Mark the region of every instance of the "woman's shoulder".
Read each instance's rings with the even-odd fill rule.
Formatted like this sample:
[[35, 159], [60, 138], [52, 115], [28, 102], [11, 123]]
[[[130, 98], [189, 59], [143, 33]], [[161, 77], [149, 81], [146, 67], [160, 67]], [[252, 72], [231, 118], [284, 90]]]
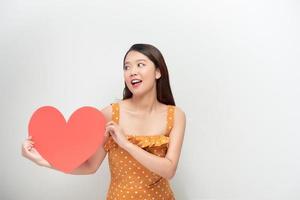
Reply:
[[168, 104], [164, 103], [160, 103], [161, 105], [167, 108], [173, 108], [175, 111], [175, 113], [179, 113], [180, 115], [184, 115], [185, 114], [182, 108], [176, 105]]
[[185, 120], [185, 112], [184, 111], [181, 107], [173, 105], [171, 106], [174, 107], [175, 112], [174, 110], [175, 118], [177, 115], [177, 118], [183, 119], [184, 118]]
[[120, 104], [124, 102], [125, 101], [127, 100], [116, 100], [112, 102], [106, 106], [101, 109], [101, 111], [106, 119], [107, 121], [111, 121], [112, 119], [113, 105]]
[[180, 120], [185, 120], [185, 114], [184, 110], [180, 107], [176, 105], [162, 104], [168, 109], [169, 107], [173, 109], [174, 113], [173, 113], [175, 117], [173, 118], [176, 118]]
[[101, 109], [101, 111], [104, 116], [106, 120], [107, 121], [111, 121], [112, 119], [112, 107], [110, 103], [109, 105], [108, 105]]

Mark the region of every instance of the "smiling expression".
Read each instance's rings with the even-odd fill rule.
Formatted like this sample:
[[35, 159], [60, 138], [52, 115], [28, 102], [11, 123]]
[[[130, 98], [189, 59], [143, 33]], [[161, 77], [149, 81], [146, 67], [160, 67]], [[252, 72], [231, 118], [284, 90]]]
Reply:
[[130, 51], [126, 56], [123, 68], [124, 72], [124, 79], [127, 86], [130, 91], [131, 91], [133, 95], [141, 94], [146, 92], [156, 87], [156, 79], [160, 78], [161, 75], [159, 69], [155, 67], [155, 65], [148, 57], [141, 53], [137, 51]]

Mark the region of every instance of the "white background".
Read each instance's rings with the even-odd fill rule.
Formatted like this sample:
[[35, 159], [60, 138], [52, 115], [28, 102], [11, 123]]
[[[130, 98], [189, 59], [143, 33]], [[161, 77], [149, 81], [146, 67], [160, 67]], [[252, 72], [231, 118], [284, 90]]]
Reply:
[[1, 119], [0, 134], [1, 138], [0, 195], [0, 200], [97, 200], [104, 199], [109, 183], [108, 164], [106, 160], [96, 174], [85, 176], [67, 175], [51, 169], [39, 167], [21, 156], [21, 144], [27, 136], [27, 126], [32, 112], [40, 106], [49, 105], [57, 107], [68, 118], [73, 111], [81, 106], [88, 105], [102, 108], [110, 103], [122, 98], [123, 82], [122, 60], [126, 51], [133, 43], [150, 43], [160, 49], [164, 56], [169, 69], [171, 85], [177, 105], [185, 111], [187, 118], [186, 134], [179, 164], [176, 175], [171, 181], [177, 199], [212, 200], [293, 200], [300, 199], [300, 127], [300, 60], [300, 8], [299, 1], [287, 0], [243, 1], [239, 0], [181, 1], [148, 1], [144, 0], [118, 1], [66, 1], [9, 0], [0, 2], [0, 63]]

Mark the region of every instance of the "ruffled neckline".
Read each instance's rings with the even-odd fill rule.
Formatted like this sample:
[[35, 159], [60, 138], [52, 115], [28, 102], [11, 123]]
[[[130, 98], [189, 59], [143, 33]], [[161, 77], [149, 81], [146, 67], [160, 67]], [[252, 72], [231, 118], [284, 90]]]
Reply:
[[[128, 134], [130, 135], [125, 134], [126, 138], [132, 143], [142, 148], [151, 147], [159, 147], [168, 146], [169, 140], [169, 136], [165, 135], [138, 135]], [[105, 146], [107, 150], [113, 147], [117, 147], [118, 146], [115, 142], [111, 136], [109, 136], [109, 139]]]
[[131, 142], [141, 147], [141, 148], [150, 147], [156, 147], [164, 145], [169, 143], [169, 137], [165, 135], [126, 135], [127, 139]]
[[165, 134], [153, 135], [142, 135], [130, 134], [126, 134], [124, 135], [128, 138], [136, 137], [140, 138], [139, 137], [143, 138], [141, 137], [147, 137], [145, 138], [150, 137], [160, 137], [164, 136], [165, 137], [170, 137]]

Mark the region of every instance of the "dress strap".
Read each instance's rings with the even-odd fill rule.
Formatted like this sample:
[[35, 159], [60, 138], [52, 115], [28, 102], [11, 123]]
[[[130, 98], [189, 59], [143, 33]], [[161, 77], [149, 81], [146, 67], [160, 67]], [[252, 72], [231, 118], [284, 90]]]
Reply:
[[117, 103], [111, 103], [112, 109], [112, 120], [118, 124], [119, 124], [119, 104]]
[[[113, 121], [118, 124], [119, 124], [119, 107], [118, 103], [110, 103], [110, 104], [112, 108], [112, 121]], [[115, 147], [118, 146], [114, 141], [110, 135], [109, 137], [105, 144], [104, 143], [104, 148], [106, 152], [110, 151], [110, 149]]]
[[174, 118], [175, 106], [172, 105], [168, 105], [167, 118], [167, 122], [166, 133], [168, 136], [173, 126], [174, 122]]

